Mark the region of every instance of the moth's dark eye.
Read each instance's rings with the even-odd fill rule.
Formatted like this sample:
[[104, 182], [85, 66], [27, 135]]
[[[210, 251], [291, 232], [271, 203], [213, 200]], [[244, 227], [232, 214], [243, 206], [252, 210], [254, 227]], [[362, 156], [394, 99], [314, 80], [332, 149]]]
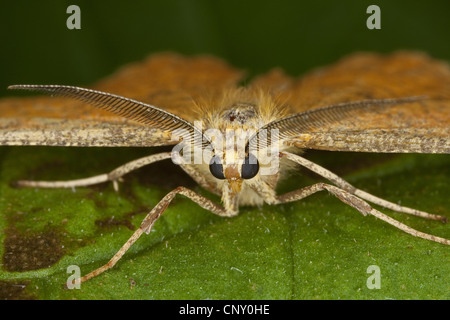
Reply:
[[223, 166], [219, 157], [215, 155], [215, 156], [212, 157], [210, 162], [209, 167], [211, 174], [218, 179], [225, 179], [225, 178], [223, 170]]
[[254, 177], [258, 173], [259, 169], [259, 164], [257, 159], [254, 155], [250, 154], [244, 159], [244, 163], [242, 166], [241, 173], [241, 177], [244, 179], [250, 179]]

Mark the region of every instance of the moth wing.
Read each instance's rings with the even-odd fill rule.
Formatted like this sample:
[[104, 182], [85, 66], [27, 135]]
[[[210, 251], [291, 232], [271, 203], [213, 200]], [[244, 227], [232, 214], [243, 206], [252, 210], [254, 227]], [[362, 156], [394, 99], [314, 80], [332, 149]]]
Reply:
[[318, 69], [299, 79], [293, 79], [284, 75], [284, 89], [282, 84], [283, 76], [275, 77], [272, 72], [264, 79], [256, 80], [269, 88], [271, 81], [274, 87], [282, 88], [281, 92], [291, 114], [313, 110], [326, 106], [362, 100], [402, 98], [416, 96], [427, 96], [424, 100], [398, 104], [385, 108], [380, 108], [379, 112], [361, 112], [336, 122], [313, 128], [307, 132], [298, 132], [292, 127], [293, 134], [283, 143], [303, 148], [339, 151], [384, 152], [450, 153], [450, 70], [447, 63], [434, 60], [424, 54], [404, 51], [387, 55], [359, 53], [348, 56], [332, 66]]
[[[71, 146], [152, 146], [174, 144], [178, 142], [171, 139], [172, 131], [145, 126], [137, 122], [94, 107], [92, 105], [68, 98], [41, 96], [29, 98], [5, 98], [0, 101], [0, 145], [48, 145]], [[213, 97], [219, 94], [225, 88], [233, 86], [243, 77], [243, 72], [231, 67], [221, 60], [210, 56], [185, 57], [175, 54], [166, 53], [149, 56], [145, 61], [125, 66], [109, 77], [96, 83], [92, 88], [154, 105], [188, 121], [197, 119], [195, 99], [207, 94]]]

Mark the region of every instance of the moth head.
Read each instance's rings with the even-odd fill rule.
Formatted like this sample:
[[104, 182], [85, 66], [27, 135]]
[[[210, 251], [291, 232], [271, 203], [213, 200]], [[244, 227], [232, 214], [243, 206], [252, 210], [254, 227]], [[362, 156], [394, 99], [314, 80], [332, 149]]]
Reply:
[[223, 161], [227, 158], [214, 153], [211, 159], [209, 166], [210, 172], [215, 178], [222, 180], [227, 180], [235, 194], [241, 190], [243, 180], [252, 179], [258, 174], [259, 170], [259, 163], [256, 157], [252, 154], [248, 152], [243, 159], [235, 159], [238, 161], [227, 162], [229, 161]]

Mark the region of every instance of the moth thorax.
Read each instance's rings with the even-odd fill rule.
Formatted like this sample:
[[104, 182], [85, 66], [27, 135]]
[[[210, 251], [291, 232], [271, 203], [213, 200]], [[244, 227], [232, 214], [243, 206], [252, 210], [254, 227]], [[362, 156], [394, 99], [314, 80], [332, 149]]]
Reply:
[[222, 114], [222, 119], [231, 123], [235, 124], [242, 125], [246, 124], [249, 120], [254, 120], [257, 115], [255, 108], [255, 105], [248, 103], [235, 103], [229, 108], [225, 110]]

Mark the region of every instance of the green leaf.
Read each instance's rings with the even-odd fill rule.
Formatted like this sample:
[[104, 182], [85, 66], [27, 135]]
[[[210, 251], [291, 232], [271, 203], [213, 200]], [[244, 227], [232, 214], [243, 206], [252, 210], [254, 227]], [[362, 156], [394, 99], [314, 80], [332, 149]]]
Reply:
[[[128, 148], [1, 147], [0, 215], [2, 267], [0, 273], [0, 298], [15, 299], [296, 299], [448, 299], [449, 247], [411, 236], [373, 217], [365, 217], [329, 194], [322, 192], [295, 203], [276, 206], [265, 205], [261, 208], [243, 207], [236, 218], [221, 218], [199, 207], [187, 198], [178, 195], [148, 235], [144, 234], [112, 269], [82, 284], [80, 289], [65, 289], [69, 265], [79, 266], [83, 275], [105, 264], [129, 238], [151, 208], [168, 192], [179, 185], [187, 186], [216, 201], [221, 199], [195, 185], [191, 179], [169, 161], [148, 166], [126, 176], [117, 194], [110, 183], [88, 188], [60, 189], [13, 188], [11, 182], [18, 179], [61, 180], [80, 178], [102, 173], [155, 150]], [[450, 159], [447, 155], [382, 155], [322, 152], [310, 152], [308, 157], [342, 176], [357, 187], [388, 200], [432, 213], [448, 216]], [[376, 208], [418, 230], [446, 238], [450, 237], [449, 225]], [[281, 193], [320, 181], [303, 168], [279, 186]], [[367, 270], [373, 264], [380, 268], [381, 289], [369, 289], [366, 282], [371, 275]]]

